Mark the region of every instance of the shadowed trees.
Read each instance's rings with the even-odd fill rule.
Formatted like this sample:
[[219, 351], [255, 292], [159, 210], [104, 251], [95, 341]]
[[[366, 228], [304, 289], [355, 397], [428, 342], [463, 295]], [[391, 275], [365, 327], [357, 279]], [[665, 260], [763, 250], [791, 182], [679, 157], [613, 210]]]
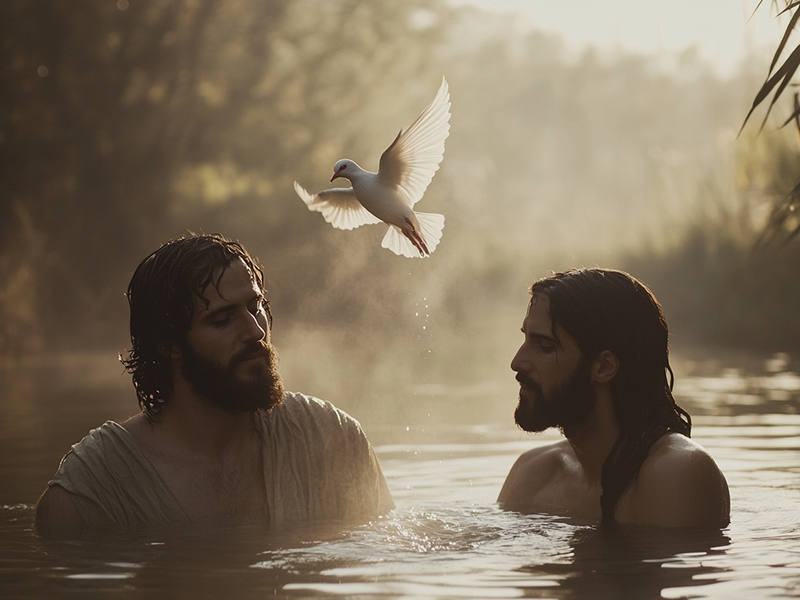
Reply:
[[[432, 367], [431, 379], [474, 377], [482, 370], [504, 373], [516, 339], [527, 284], [552, 269], [613, 262], [623, 250], [637, 250], [649, 238], [660, 249], [694, 209], [697, 184], [707, 174], [732, 177], [732, 142], [753, 87], [745, 76], [721, 80], [690, 53], [678, 58], [679, 73], [662, 70], [647, 57], [585, 53], [572, 57], [554, 36], [516, 28], [513, 19], [449, 6], [438, 0], [215, 0], [88, 0], [79, 5], [38, 0], [7, 0], [0, 7], [0, 355], [42, 350], [124, 349], [127, 308], [123, 293], [137, 262], [164, 241], [189, 231], [218, 231], [241, 241], [263, 262], [276, 316], [276, 341], [285, 349], [284, 372], [329, 389], [425, 381], [424, 368]], [[335, 230], [305, 208], [291, 187], [295, 179], [314, 190], [326, 187], [333, 162], [347, 156], [369, 169], [377, 168], [380, 153], [429, 100], [444, 74], [451, 86], [453, 118], [445, 159], [419, 209], [447, 215], [443, 243], [431, 260], [401, 260], [379, 247], [385, 228], [373, 225], [349, 233]]]
[[[241, 12], [226, 10], [214, 1], [89, 2], [79, 5], [25, 0], [4, 2], [0, 8], [3, 43], [3, 142], [0, 146], [0, 173], [2, 177], [2, 277], [5, 282], [24, 272], [33, 273], [26, 297], [5, 296], [2, 308], [10, 312], [17, 303], [34, 304], [36, 315], [21, 344], [33, 343], [38, 334], [51, 343], [53, 330], [78, 338], [101, 339], [111, 313], [120, 313], [119, 295], [132, 261], [141, 257], [143, 250], [174, 231], [170, 210], [171, 182], [177, 167], [187, 161], [219, 159], [221, 131], [242, 109], [239, 99], [248, 96], [258, 77], [268, 36], [281, 22], [286, 2], [253, 3]], [[233, 69], [209, 49], [209, 38], [226, 36], [241, 46], [243, 58]], [[202, 94], [216, 72], [226, 72], [224, 83], [232, 100], [225, 104], [210, 102]], [[5, 343], [15, 344], [6, 331]]]
[[[0, 353], [13, 353], [56, 344], [63, 335], [69, 346], [105, 343], [120, 337], [108, 331], [108, 323], [120, 321], [126, 310], [122, 292], [137, 261], [163, 241], [189, 229], [258, 230], [253, 220], [264, 219], [262, 231], [274, 236], [265, 246], [273, 251], [293, 228], [275, 198], [291, 187], [292, 169], [320, 143], [322, 126], [360, 102], [370, 102], [369, 93], [345, 95], [344, 90], [371, 89], [381, 66], [380, 43], [396, 50], [399, 39], [410, 33], [409, 16], [428, 2], [391, 3], [327, 2], [308, 0], [149, 0], [145, 2], [94, 0], [79, 5], [42, 0], [11, 0], [0, 4], [0, 182]], [[227, 209], [238, 199], [237, 216]]]

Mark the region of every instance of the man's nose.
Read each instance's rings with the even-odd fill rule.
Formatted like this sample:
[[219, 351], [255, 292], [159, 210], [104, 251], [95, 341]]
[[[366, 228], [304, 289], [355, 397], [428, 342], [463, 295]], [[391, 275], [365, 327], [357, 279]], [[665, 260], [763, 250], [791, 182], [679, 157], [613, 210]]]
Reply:
[[265, 339], [268, 329], [265, 318], [263, 323], [260, 322], [258, 316], [248, 312], [243, 336], [246, 341], [261, 340]]
[[513, 371], [518, 372], [526, 371], [530, 368], [529, 362], [526, 357], [524, 351], [524, 346], [521, 346], [513, 358], [511, 362], [510, 366]]

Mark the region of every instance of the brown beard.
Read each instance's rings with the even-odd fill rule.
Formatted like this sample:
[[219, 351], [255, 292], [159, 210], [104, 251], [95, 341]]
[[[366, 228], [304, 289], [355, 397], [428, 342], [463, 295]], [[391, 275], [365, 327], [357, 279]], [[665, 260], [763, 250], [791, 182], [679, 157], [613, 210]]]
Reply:
[[528, 377], [526, 373], [518, 373], [516, 379], [526, 388], [534, 393], [534, 400], [524, 400], [521, 394], [514, 415], [516, 424], [526, 432], [542, 432], [551, 427], [558, 427], [568, 438], [570, 433], [585, 422], [595, 405], [594, 392], [591, 383], [590, 374], [591, 362], [582, 358], [575, 370], [566, 381], [550, 394], [545, 394], [540, 385]]
[[[231, 411], [252, 412], [259, 410], [269, 411], [283, 400], [284, 389], [278, 370], [278, 356], [276, 348], [271, 344], [264, 342], [255, 342], [232, 357], [227, 366], [223, 366], [215, 362], [201, 357], [186, 344], [182, 349], [183, 357], [182, 374], [195, 392], [215, 405]], [[248, 366], [248, 376], [244, 377], [237, 373], [242, 362], [260, 353], [264, 354], [265, 361]]]

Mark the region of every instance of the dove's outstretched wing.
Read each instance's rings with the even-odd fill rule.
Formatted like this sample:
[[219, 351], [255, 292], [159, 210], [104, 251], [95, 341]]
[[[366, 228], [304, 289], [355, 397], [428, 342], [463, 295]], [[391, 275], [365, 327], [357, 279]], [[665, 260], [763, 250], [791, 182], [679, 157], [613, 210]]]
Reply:
[[356, 198], [352, 188], [334, 188], [322, 191], [312, 195], [295, 181], [294, 188], [298, 195], [311, 211], [321, 212], [326, 222], [330, 223], [333, 227], [346, 230], [350, 230], [366, 224], [375, 224], [383, 222], [363, 207]]
[[433, 100], [407, 130], [400, 132], [392, 144], [381, 156], [378, 176], [382, 184], [399, 190], [411, 207], [420, 200], [438, 168], [443, 157], [445, 140], [449, 134], [450, 105], [447, 81], [443, 78], [442, 83]]

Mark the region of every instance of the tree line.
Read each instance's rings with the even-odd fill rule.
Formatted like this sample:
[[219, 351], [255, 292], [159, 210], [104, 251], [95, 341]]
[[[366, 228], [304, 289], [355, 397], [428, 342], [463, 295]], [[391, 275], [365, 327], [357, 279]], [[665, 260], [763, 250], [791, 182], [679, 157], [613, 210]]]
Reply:
[[[499, 365], [514, 342], [530, 281], [552, 270], [584, 265], [626, 266], [653, 273], [669, 248], [680, 247], [705, 180], [734, 181], [741, 156], [734, 138], [761, 74], [754, 60], [732, 78], [722, 79], [689, 50], [679, 57], [678, 71], [661, 70], [649, 56], [584, 53], [573, 57], [556, 36], [515, 29], [510, 19], [430, 0], [360, 2], [356, 0], [87, 0], [79, 4], [32, 0], [7, 0], [0, 7], [0, 355], [125, 347], [127, 306], [123, 294], [137, 262], [167, 239], [190, 231], [218, 231], [243, 242], [262, 261], [285, 344], [299, 346], [311, 361], [336, 363], [337, 348], [349, 347], [353, 364], [369, 363], [375, 378], [385, 377], [392, 361], [417, 370], [484, 360]], [[347, 157], [375, 170], [380, 153], [429, 101], [444, 74], [450, 83], [453, 115], [444, 161], [419, 208], [447, 215], [444, 238], [432, 259], [402, 260], [379, 248], [383, 227], [337, 232], [305, 208], [291, 188], [295, 179], [311, 190], [325, 187], [335, 160]], [[723, 204], [757, 191], [752, 180], [734, 193], [723, 192]], [[681, 289], [680, 269], [672, 269], [667, 283]]]

